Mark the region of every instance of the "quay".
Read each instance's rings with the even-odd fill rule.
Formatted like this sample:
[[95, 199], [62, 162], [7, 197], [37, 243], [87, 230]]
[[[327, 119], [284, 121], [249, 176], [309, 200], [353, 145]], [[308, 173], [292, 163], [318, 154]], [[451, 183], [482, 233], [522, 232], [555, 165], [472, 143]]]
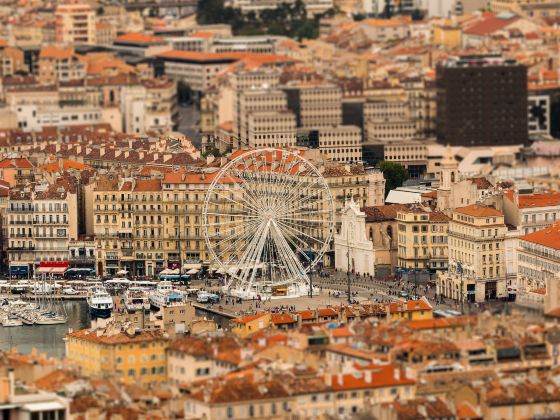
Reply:
[[233, 319], [237, 317], [237, 315], [228, 311], [220, 310], [213, 307], [205, 304], [201, 304], [196, 302], [192, 302], [192, 306], [196, 308], [197, 309], [218, 315], [229, 319]]
[[28, 293], [30, 294], [0, 294], [0, 299], [20, 299], [24, 300], [33, 299], [33, 300], [46, 298], [53, 299], [58, 299], [72, 301], [83, 300], [87, 300], [87, 294], [70, 295], [58, 294], [54, 295], [48, 294], [34, 294]]

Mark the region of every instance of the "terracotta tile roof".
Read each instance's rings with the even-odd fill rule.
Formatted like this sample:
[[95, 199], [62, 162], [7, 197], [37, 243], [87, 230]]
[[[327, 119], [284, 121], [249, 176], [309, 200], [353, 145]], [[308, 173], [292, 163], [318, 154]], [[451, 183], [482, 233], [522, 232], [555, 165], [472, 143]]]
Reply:
[[56, 160], [50, 163], [37, 167], [37, 170], [49, 172], [53, 173], [58, 172], [72, 170], [84, 171], [85, 170], [92, 170], [93, 168], [89, 166], [76, 161], [65, 159], [59, 159], [63, 162], [56, 161]]
[[[219, 171], [208, 173], [199, 173], [184, 171], [179, 171], [177, 172], [172, 172], [164, 174], [163, 183], [166, 184], [209, 184], [213, 182], [215, 178], [219, 173]], [[221, 184], [228, 183], [241, 182], [240, 178], [235, 178], [231, 177], [229, 178], [221, 177]]]
[[405, 211], [409, 210], [411, 206], [406, 204], [390, 204], [386, 205], [365, 207], [361, 209], [366, 215], [366, 222], [377, 222], [395, 220], [399, 211]]
[[493, 187], [493, 184], [485, 178], [483, 177], [475, 177], [471, 178], [467, 178], [476, 185], [478, 190], [485, 190], [489, 189]]
[[39, 389], [47, 391], [60, 391], [63, 386], [70, 383], [77, 381], [79, 379], [73, 373], [62, 369], [58, 369], [40, 378], [33, 383]]
[[74, 57], [74, 50], [71, 46], [66, 48], [54, 46], [46, 46], [41, 48], [39, 55], [39, 58], [50, 58], [60, 60], [65, 59], [69, 59]]
[[438, 211], [433, 211], [429, 213], [429, 219], [430, 221], [439, 222], [446, 222], [450, 220], [450, 219], [447, 215], [442, 212]]
[[129, 43], [146, 44], [156, 44], [165, 43], [165, 39], [160, 37], [142, 33], [136, 32], [129, 32], [131, 33], [124, 34], [115, 38], [114, 41], [119, 42]]
[[271, 320], [273, 324], [277, 325], [286, 324], [293, 324], [297, 323], [297, 318], [296, 318], [290, 314], [273, 313], [271, 316]]
[[234, 319], [233, 322], [240, 324], [245, 324], [249, 322], [253, 321], [267, 315], [267, 313], [261, 312], [262, 313], [258, 313], [244, 317]]
[[477, 322], [476, 317], [461, 316], [461, 317], [442, 318], [438, 318], [413, 320], [406, 320], [405, 325], [414, 330], [430, 330], [452, 328], [458, 326], [464, 326], [468, 325], [475, 326]]
[[560, 250], [560, 225], [558, 224], [546, 228], [520, 237], [520, 240], [529, 242], [544, 246], [544, 247], [551, 248], [556, 250]]
[[411, 300], [404, 302], [392, 302], [388, 303], [390, 310], [391, 314], [400, 312], [423, 311], [432, 310], [432, 306], [428, 302], [423, 299], [417, 300]]
[[201, 389], [192, 391], [188, 398], [206, 402], [212, 404], [230, 403], [244, 401], [253, 401], [288, 398], [290, 395], [280, 380], [273, 379], [267, 380], [255, 381], [250, 377], [235, 377], [233, 378], [215, 379], [206, 382]]
[[373, 369], [349, 374], [331, 375], [331, 388], [335, 391], [380, 388], [399, 386], [414, 385], [415, 381], [407, 377], [403, 371], [393, 365], [379, 365]]
[[456, 417], [450, 407], [448, 407], [444, 400], [443, 400], [438, 397], [434, 398], [420, 398], [402, 401], [397, 401], [391, 404], [395, 412], [395, 418], [399, 420], [437, 419], [453, 419]]
[[518, 16], [514, 16], [509, 19], [497, 16], [492, 14], [493, 15], [488, 16], [482, 20], [470, 26], [462, 32], [468, 35], [482, 36], [489, 35], [495, 32], [499, 31], [516, 22], [520, 19]]
[[478, 411], [467, 402], [463, 402], [456, 405], [456, 416], [458, 420], [467, 420], [482, 419], [482, 416], [476, 411]]
[[161, 330], [142, 330], [134, 335], [123, 332], [119, 332], [112, 335], [98, 335], [97, 331], [93, 331], [88, 329], [84, 329], [71, 332], [67, 334], [67, 337], [103, 344], [113, 345], [118, 344], [123, 344], [147, 342], [166, 340], [168, 339], [164, 337], [164, 332]]
[[[518, 208], [522, 209], [525, 208], [552, 207], [556, 206], [560, 206], [560, 192], [546, 192], [548, 193], [528, 194], [519, 194], [517, 198], [518, 200]], [[510, 190], [506, 193], [506, 197], [512, 202], [514, 202], [514, 191]]]
[[161, 180], [157, 179], [153, 179], [145, 180], [137, 179], [134, 186], [134, 191], [144, 191], [148, 192], [155, 191], [162, 191]]
[[480, 205], [478, 204], [474, 204], [464, 207], [456, 208], [455, 211], [462, 214], [475, 217], [490, 217], [503, 216], [503, 213], [493, 207]]
[[8, 159], [10, 158], [6, 158], [0, 161], [0, 168], [10, 168], [27, 169], [31, 169], [34, 167], [33, 166], [29, 160], [25, 158], [16, 158]]

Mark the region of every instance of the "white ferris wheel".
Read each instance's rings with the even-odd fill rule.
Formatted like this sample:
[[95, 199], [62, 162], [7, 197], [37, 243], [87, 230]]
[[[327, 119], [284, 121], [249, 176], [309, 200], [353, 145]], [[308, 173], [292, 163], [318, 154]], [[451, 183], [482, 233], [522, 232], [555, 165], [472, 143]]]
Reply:
[[332, 195], [325, 180], [317, 169], [297, 151], [273, 148], [265, 148], [241, 152], [217, 172], [206, 194], [202, 212], [204, 235], [208, 250], [219, 267], [218, 271], [226, 275], [225, 291], [231, 295], [246, 299], [257, 297], [293, 297], [311, 294], [308, 273], [321, 261], [331, 242], [334, 226], [334, 209]]

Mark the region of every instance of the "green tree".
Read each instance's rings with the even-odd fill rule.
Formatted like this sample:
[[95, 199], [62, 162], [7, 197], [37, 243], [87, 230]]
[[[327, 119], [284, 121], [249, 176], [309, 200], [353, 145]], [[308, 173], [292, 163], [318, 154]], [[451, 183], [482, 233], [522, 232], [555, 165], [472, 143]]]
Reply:
[[224, 0], [198, 0], [197, 7], [197, 22], [201, 24], [224, 23]]
[[319, 33], [319, 26], [317, 22], [313, 20], [305, 20], [301, 25], [297, 25], [294, 35], [300, 42], [303, 39], [313, 39], [318, 37]]
[[406, 169], [402, 165], [392, 162], [387, 161], [383, 161], [378, 164], [379, 169], [383, 172], [384, 177], [386, 181], [385, 188], [385, 193], [387, 197], [389, 191], [398, 187], [402, 186], [404, 182], [408, 179], [408, 173]]

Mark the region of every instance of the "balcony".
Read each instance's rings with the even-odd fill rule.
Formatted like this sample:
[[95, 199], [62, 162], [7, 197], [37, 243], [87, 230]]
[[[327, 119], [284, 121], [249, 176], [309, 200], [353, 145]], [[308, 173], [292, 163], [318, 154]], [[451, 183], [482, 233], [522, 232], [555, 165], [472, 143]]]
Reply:
[[8, 246], [7, 250], [10, 251], [33, 251], [35, 250], [35, 246], [26, 246], [28, 247], [22, 246]]

